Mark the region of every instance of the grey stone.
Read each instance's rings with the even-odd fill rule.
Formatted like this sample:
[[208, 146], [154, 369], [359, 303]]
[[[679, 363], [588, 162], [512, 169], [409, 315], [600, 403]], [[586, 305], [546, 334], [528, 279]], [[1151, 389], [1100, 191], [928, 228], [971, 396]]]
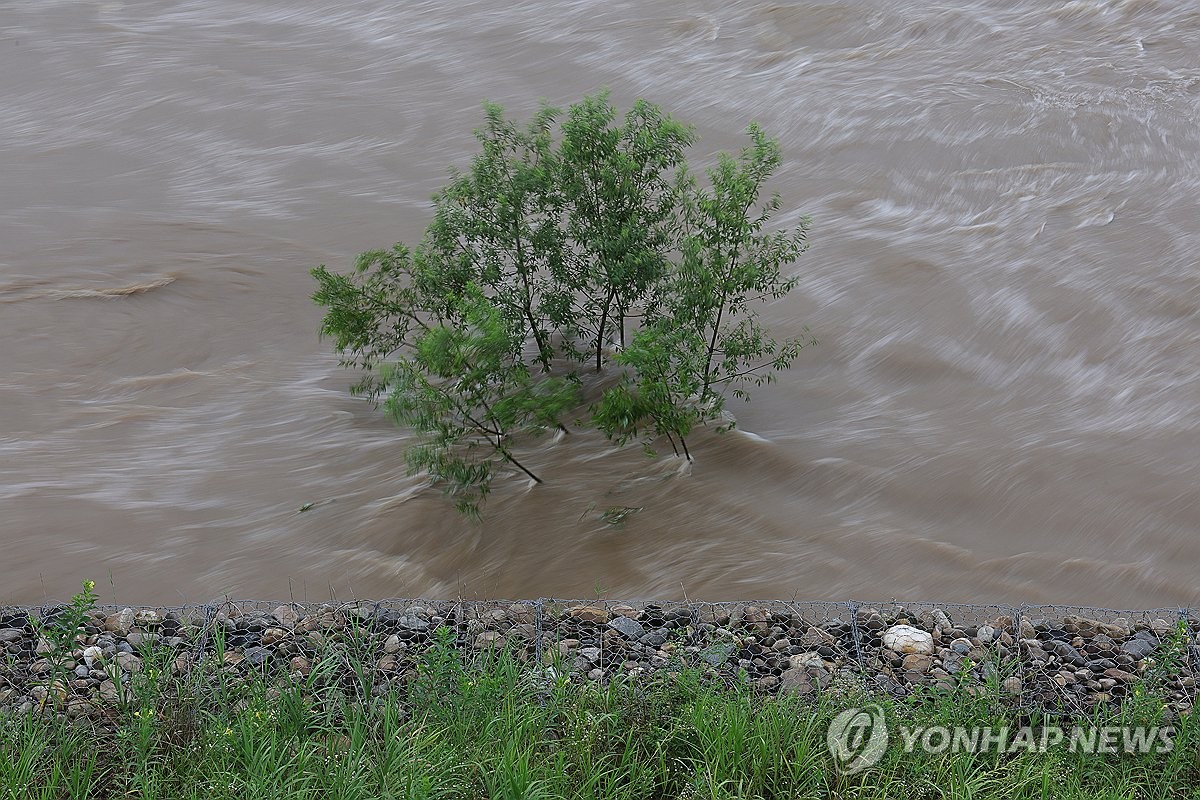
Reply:
[[701, 653], [700, 658], [712, 666], [720, 666], [728, 661], [736, 652], [736, 646], [729, 642], [715, 644], [707, 648]]
[[618, 615], [608, 623], [608, 627], [620, 633], [624, 636], [631, 639], [640, 639], [645, 633], [645, 629], [643, 625], [630, 617], [622, 615]]
[[277, 623], [282, 627], [287, 629], [294, 628], [299, 621], [300, 617], [299, 613], [292, 607], [287, 605], [281, 605], [274, 610], [272, 615]]
[[407, 630], [420, 632], [429, 630], [430, 622], [414, 614], [401, 617], [397, 622], [398, 626]]
[[1088, 660], [1077, 650], [1069, 644], [1062, 642], [1054, 642], [1052, 646], [1052, 651], [1062, 659], [1076, 666], [1085, 666]]
[[21, 629], [8, 628], [6, 629], [0, 629], [0, 644], [5, 644], [19, 641], [24, 638], [25, 634]]
[[661, 633], [656, 631], [653, 631], [646, 634], [639, 639], [640, 642], [648, 646], [657, 648], [666, 642], [666, 636]]
[[589, 663], [595, 663], [600, 660], [602, 652], [600, 648], [594, 647], [584, 647], [579, 650], [579, 656]]
[[1155, 648], [1155, 644], [1143, 638], [1135, 637], [1125, 642], [1122, 646], [1122, 650], [1135, 658], [1139, 660], [1143, 659], [1151, 655]]
[[250, 647], [245, 650], [243, 654], [246, 662], [254, 666], [259, 666], [265, 663], [270, 657], [270, 651], [263, 647]]

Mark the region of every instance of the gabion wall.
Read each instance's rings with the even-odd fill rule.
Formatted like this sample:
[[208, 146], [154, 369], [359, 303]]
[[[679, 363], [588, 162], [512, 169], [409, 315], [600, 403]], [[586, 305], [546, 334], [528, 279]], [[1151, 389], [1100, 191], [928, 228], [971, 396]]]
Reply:
[[1129, 611], [1077, 607], [833, 602], [619, 602], [607, 600], [453, 601], [396, 599], [366, 602], [288, 603], [237, 601], [172, 608], [100, 608], [91, 613], [76, 640], [57, 645], [50, 630], [70, 612], [64, 607], [0, 608], [0, 709], [22, 712], [52, 708], [72, 716], [94, 716], [129, 699], [129, 685], [152, 664], [166, 664], [169, 675], [184, 675], [207, 669], [240, 676], [264, 674], [305, 679], [330, 651], [341, 653], [347, 664], [365, 665], [377, 692], [410, 675], [418, 658], [437, 638], [466, 655], [504, 649], [543, 674], [550, 668], [580, 681], [635, 680], [655, 673], [693, 666], [713, 681], [747, 684], [764, 693], [788, 692], [806, 696], [863, 688], [903, 696], [932, 688], [989, 694], [1004, 705], [1080, 715], [1118, 705], [1137, 690], [1165, 699], [1168, 715], [1190, 711], [1196, 696], [1196, 669], [1200, 661], [1200, 613], [1178, 608]]

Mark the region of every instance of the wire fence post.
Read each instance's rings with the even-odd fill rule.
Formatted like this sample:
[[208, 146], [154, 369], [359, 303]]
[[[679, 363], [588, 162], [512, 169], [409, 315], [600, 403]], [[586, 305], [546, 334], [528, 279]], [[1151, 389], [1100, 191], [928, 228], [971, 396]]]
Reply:
[[544, 657], [543, 632], [543, 598], [539, 598], [534, 602], [535, 612], [535, 634], [534, 638], [535, 646], [536, 669], [541, 669]]

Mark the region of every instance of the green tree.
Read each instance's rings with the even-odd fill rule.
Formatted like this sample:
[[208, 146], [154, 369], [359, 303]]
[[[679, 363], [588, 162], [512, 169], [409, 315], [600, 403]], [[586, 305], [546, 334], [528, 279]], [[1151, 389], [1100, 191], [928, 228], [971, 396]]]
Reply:
[[807, 248], [807, 217], [793, 231], [764, 230], [782, 202], [776, 193], [759, 206], [764, 185], [782, 161], [778, 144], [768, 138], [757, 124], [749, 125], [751, 144], [737, 158], [721, 153], [717, 165], [708, 171], [710, 187], [705, 190], [693, 178], [686, 181], [679, 264], [666, 278], [632, 344], [616, 360], [630, 369], [620, 384], [608, 390], [595, 408], [594, 422], [611, 437], [622, 440], [646, 433], [648, 441], [664, 435], [674, 448], [677, 442], [689, 459], [686, 437], [695, 426], [719, 417], [724, 408], [724, 391], [749, 400], [748, 386], [773, 381], [775, 371], [789, 367], [801, 349], [815, 341], [807, 335], [780, 341], [768, 335], [757, 320], [760, 303], [785, 296], [796, 285], [797, 279], [783, 277], [781, 268], [794, 262]]
[[575, 351], [576, 357], [593, 357], [597, 373], [602, 370], [604, 346], [611, 334], [625, 344], [625, 318], [670, 271], [670, 253], [676, 246], [680, 184], [676, 176], [685, 164], [684, 149], [695, 140], [692, 130], [664, 115], [659, 108], [641, 99], [628, 112], [621, 127], [614, 127], [616, 111], [604, 93], [572, 105], [562, 129], [560, 184], [564, 202], [567, 238], [573, 245], [556, 280], [572, 297], [575, 309], [569, 337], [587, 342], [591, 351]]
[[524, 128], [508, 120], [499, 105], [485, 104], [485, 126], [476, 132], [481, 152], [434, 197], [434, 217], [414, 250], [402, 244], [360, 255], [354, 271], [344, 276], [317, 266], [315, 301], [327, 308], [320, 332], [333, 340], [343, 364], [366, 373], [353, 391], [374, 401], [420, 438], [405, 454], [410, 470], [426, 472], [454, 496], [461, 511], [477, 514], [499, 468], [506, 465], [540, 483], [541, 478], [517, 454], [530, 438], [562, 425], [560, 418], [583, 402], [575, 365], [589, 364], [603, 371], [608, 343], [617, 341], [618, 382], [591, 403], [590, 420], [615, 441], [641, 437], [647, 449], [661, 436], [690, 459], [686, 436], [722, 413], [726, 392], [740, 397], [790, 364], [809, 337], [776, 341], [757, 323], [757, 306], [790, 292], [796, 281], [781, 274], [806, 248], [807, 219], [791, 232], [766, 229], [781, 203], [777, 195], [759, 203], [765, 184], [780, 163], [779, 147], [752, 123], [749, 146], [737, 157], [721, 155], [704, 188], [687, 167], [685, 153], [695, 134], [651, 104], [640, 100], [620, 119], [604, 93], [572, 105], [565, 114], [544, 105]]

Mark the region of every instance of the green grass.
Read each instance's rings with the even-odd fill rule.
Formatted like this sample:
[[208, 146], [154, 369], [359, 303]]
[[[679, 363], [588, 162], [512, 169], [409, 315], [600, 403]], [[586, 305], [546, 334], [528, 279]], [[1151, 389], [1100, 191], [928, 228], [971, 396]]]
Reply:
[[[133, 696], [108, 718], [81, 723], [52, 714], [0, 718], [0, 798], [279, 798], [628, 798], [1087, 798], [1200, 798], [1199, 735], [1189, 716], [1179, 720], [1171, 753], [1095, 757], [1056, 748], [1044, 753], [906, 753], [893, 744], [878, 765], [857, 775], [840, 775], [824, 740], [830, 720], [847, 706], [879, 701], [893, 725], [1020, 725], [1029, 722], [991, 696], [927, 692], [901, 701], [865, 696], [856, 685], [817, 700], [757, 694], [746, 688], [706, 684], [698, 672], [683, 670], [629, 683], [583, 684], [526, 665], [504, 653], [480, 655], [468, 662], [443, 638], [411, 665], [406, 678], [380, 684], [350, 648], [331, 653], [303, 681], [234, 679], [222, 670], [203, 667], [172, 679], [169, 658], [148, 654], [147, 667], [128, 687]], [[1105, 722], [1150, 720], [1147, 702]]]

